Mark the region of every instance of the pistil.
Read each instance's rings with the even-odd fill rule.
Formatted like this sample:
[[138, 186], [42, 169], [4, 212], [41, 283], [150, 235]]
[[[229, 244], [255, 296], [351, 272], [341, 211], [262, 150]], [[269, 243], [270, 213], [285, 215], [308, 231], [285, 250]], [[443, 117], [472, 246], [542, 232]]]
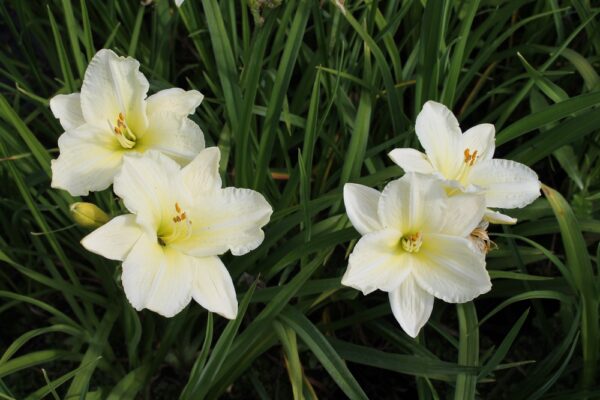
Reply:
[[400, 243], [403, 250], [410, 253], [418, 252], [419, 251], [423, 241], [422, 238], [422, 234], [419, 232], [410, 234], [404, 236], [400, 239]]

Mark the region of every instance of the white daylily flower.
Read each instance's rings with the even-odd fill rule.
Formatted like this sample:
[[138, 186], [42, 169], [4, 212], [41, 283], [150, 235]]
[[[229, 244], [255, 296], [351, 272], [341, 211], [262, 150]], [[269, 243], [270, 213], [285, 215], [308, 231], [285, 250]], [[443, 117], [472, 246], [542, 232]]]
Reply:
[[52, 160], [52, 187], [66, 190], [72, 195], [86, 195], [91, 191], [99, 191], [109, 187], [121, 166], [124, 154], [141, 153], [151, 149], [157, 150], [171, 157], [183, 165], [193, 159], [204, 146], [204, 139], [201, 128], [186, 116], [194, 113], [204, 96], [196, 90], [186, 91], [176, 88], [164, 90], [146, 98], [149, 87], [148, 81], [139, 70], [139, 62], [129, 57], [120, 57], [110, 50], [102, 49], [94, 56], [86, 71], [80, 93], [56, 96], [50, 100], [50, 108], [65, 130], [58, 140], [60, 155], [56, 160]]
[[491, 289], [490, 278], [485, 268], [485, 256], [470, 241], [469, 236], [481, 220], [485, 210], [485, 200], [482, 195], [464, 194], [449, 197], [435, 177], [407, 172], [403, 177], [388, 184], [382, 192], [357, 184], [345, 184], [344, 189], [344, 200], [348, 216], [354, 227], [363, 235], [350, 255], [348, 268], [342, 279], [342, 284], [361, 290], [365, 295], [377, 289], [388, 292], [393, 313], [403, 329], [414, 338], [430, 317], [435, 297], [451, 303], [467, 302]]
[[221, 188], [221, 179], [218, 172], [220, 153], [216, 146], [202, 150], [190, 164], [183, 168], [171, 159], [158, 152], [150, 151], [143, 155], [129, 155], [124, 158], [123, 167], [115, 178], [113, 191], [122, 198], [127, 209], [132, 213], [116, 217], [84, 238], [81, 243], [86, 249], [110, 259], [123, 261], [122, 282], [126, 296], [136, 310], [147, 308], [167, 317], [177, 314], [193, 299], [205, 308], [233, 320], [237, 313], [237, 300], [232, 279], [218, 256], [229, 250], [235, 255], [242, 255], [258, 247], [263, 242], [264, 234], [261, 228], [269, 221], [272, 209], [262, 195], [250, 189]]
[[[527, 166], [514, 161], [492, 158], [495, 150], [495, 130], [493, 124], [483, 124], [477, 125], [462, 133], [456, 118], [446, 106], [429, 100], [424, 105], [416, 120], [415, 131], [426, 154], [410, 148], [393, 149], [389, 154], [390, 158], [406, 172], [416, 172], [426, 174], [434, 174], [445, 180], [449, 188], [465, 192], [482, 190], [485, 195], [487, 207], [508, 209], [525, 207], [540, 196], [541, 185], [535, 172]], [[516, 219], [488, 209], [484, 217], [491, 223], [516, 223]]]

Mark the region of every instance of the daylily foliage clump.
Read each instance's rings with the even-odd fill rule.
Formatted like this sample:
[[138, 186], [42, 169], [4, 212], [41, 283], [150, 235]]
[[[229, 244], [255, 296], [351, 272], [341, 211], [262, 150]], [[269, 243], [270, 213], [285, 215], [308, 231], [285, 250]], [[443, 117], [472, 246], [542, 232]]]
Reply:
[[600, 390], [600, 99], [598, 1], [538, 0], [439, 1], [261, 0], [0, 0], [3, 33], [0, 99], [1, 224], [0, 247], [0, 398], [216, 399], [253, 397], [381, 399], [585, 399]]

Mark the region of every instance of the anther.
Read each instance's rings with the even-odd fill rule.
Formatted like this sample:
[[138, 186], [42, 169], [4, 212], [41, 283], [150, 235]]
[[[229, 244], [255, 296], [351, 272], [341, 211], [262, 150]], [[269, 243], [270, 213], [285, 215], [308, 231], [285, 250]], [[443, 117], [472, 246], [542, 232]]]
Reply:
[[478, 155], [478, 151], [476, 149], [471, 155], [469, 147], [468, 148], [464, 150], [464, 163], [470, 166], [473, 166], [476, 160]]
[[478, 151], [476, 149], [471, 157], [471, 159], [469, 164], [471, 167], [475, 163], [477, 156]]

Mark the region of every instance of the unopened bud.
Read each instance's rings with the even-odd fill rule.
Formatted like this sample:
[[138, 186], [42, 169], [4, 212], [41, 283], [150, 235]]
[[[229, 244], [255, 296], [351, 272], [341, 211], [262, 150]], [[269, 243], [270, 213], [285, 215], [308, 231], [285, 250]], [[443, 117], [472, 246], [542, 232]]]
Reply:
[[110, 217], [102, 210], [94, 204], [85, 202], [78, 202], [71, 204], [70, 209], [72, 217], [77, 224], [83, 227], [90, 228], [97, 228], [109, 221]]

